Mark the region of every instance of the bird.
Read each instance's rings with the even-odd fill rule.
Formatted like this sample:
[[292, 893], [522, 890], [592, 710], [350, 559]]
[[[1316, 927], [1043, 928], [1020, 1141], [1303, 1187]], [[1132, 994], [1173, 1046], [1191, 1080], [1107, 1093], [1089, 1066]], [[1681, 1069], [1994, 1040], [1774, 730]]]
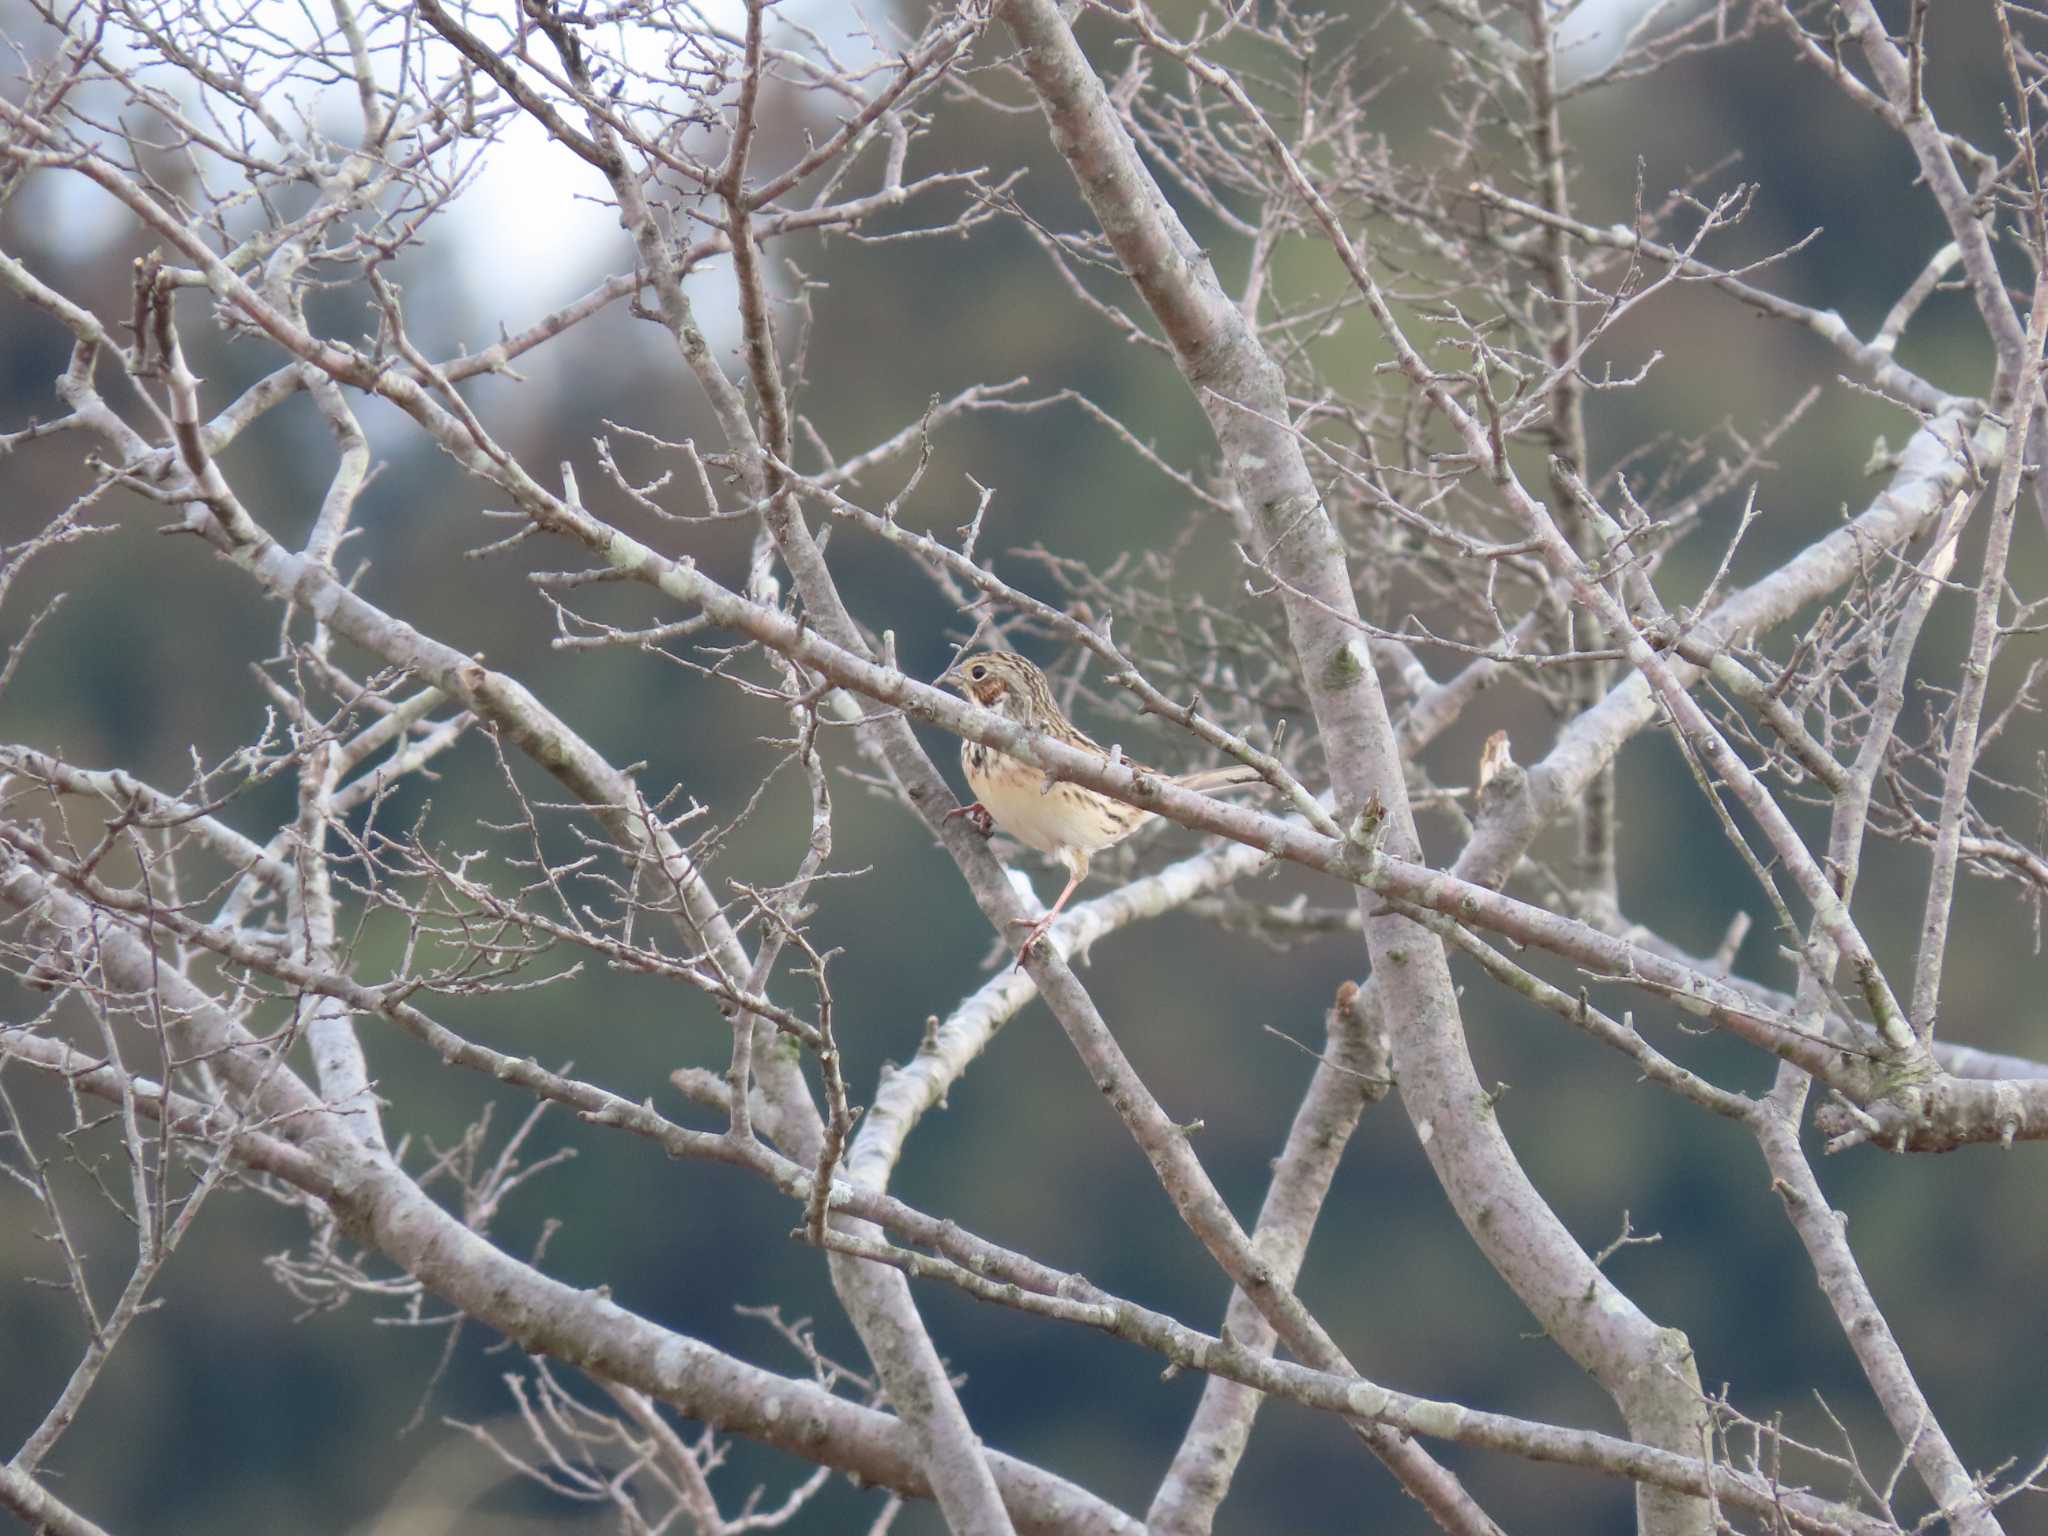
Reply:
[[[1047, 931], [1088, 872], [1092, 855], [1125, 839], [1156, 814], [1078, 784], [1053, 779], [1042, 769], [974, 740], [962, 743], [961, 767], [977, 801], [947, 814], [966, 816], [986, 836], [995, 826], [1064, 867], [1070, 879], [1049, 911], [1040, 918], [1014, 920], [1031, 928], [1019, 946], [1019, 961]], [[1000, 650], [971, 653], [944, 672], [936, 682], [1032, 731], [1067, 745], [1151, 773], [1101, 746], [1072, 723], [1056, 702], [1044, 673], [1021, 654]], [[1233, 766], [1177, 775], [1158, 774], [1180, 788], [1206, 792], [1261, 782], [1261, 772], [1248, 766]]]

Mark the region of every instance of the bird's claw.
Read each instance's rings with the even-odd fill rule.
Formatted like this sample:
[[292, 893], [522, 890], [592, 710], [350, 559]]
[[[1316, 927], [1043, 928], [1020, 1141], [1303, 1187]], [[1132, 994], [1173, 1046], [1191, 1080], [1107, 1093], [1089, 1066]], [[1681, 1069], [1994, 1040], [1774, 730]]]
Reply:
[[1048, 914], [1038, 918], [1017, 918], [1011, 920], [1012, 926], [1021, 926], [1029, 929], [1019, 944], [1015, 969], [1021, 970], [1032, 946], [1044, 938], [1051, 928], [1057, 914]]
[[984, 839], [991, 837], [994, 829], [993, 816], [979, 801], [969, 805], [958, 806], [947, 812], [942, 821], [949, 821], [956, 817], [964, 817], [972, 828]]

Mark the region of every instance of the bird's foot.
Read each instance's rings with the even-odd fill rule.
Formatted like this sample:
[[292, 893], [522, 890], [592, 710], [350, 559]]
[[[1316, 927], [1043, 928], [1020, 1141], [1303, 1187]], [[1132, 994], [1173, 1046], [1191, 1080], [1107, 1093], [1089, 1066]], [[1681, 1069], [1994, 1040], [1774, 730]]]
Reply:
[[1034, 919], [1026, 918], [1011, 919], [1012, 926], [1024, 927], [1028, 929], [1018, 946], [1016, 969], [1021, 969], [1032, 946], [1045, 937], [1059, 914], [1055, 911]]
[[970, 805], [958, 806], [947, 812], [942, 819], [942, 823], [957, 817], [965, 817], [972, 828], [984, 839], [991, 837], [994, 829], [993, 817], [984, 805], [978, 801]]

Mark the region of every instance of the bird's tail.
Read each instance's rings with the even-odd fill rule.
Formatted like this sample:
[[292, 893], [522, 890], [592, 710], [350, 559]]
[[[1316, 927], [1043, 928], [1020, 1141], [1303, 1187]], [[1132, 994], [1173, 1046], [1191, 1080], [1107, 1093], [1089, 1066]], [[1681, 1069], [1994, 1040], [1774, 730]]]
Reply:
[[1179, 787], [1202, 792], [1219, 792], [1250, 787], [1262, 783], [1263, 779], [1258, 770], [1245, 764], [1197, 771], [1176, 777], [1173, 782]]

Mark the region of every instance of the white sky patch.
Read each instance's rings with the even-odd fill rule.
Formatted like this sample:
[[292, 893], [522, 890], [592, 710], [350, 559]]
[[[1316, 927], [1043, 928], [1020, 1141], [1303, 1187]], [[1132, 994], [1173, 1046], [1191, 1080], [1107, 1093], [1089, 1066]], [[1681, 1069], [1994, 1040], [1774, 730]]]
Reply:
[[[538, 121], [524, 112], [505, 126], [497, 142], [489, 146], [470, 184], [436, 223], [432, 238], [453, 243], [462, 254], [461, 269], [487, 275], [482, 286], [502, 323], [515, 329], [570, 301], [613, 273], [632, 270], [634, 250], [601, 172], [551, 137]], [[665, 41], [642, 30], [603, 28], [592, 44], [600, 51], [622, 50], [628, 67], [647, 70], [659, 62]], [[745, 25], [741, 0], [699, 0], [697, 11], [723, 30]], [[436, 45], [437, 64], [453, 58], [452, 51]], [[693, 289], [705, 274], [692, 274]]]
[[[433, 229], [432, 238], [453, 243], [463, 254], [462, 269], [487, 274], [487, 301], [499, 311], [492, 319], [514, 330], [571, 301], [614, 273], [631, 271], [635, 253], [601, 173], [552, 138], [538, 121], [522, 112], [487, 150], [473, 180]], [[778, 21], [785, 21], [825, 36], [844, 62], [859, 65], [879, 55], [855, 0], [785, 0], [769, 13], [768, 41], [802, 48]], [[688, 283], [713, 344], [737, 335], [736, 292], [728, 261], [717, 257], [694, 270]], [[592, 32], [593, 50], [621, 55], [627, 68], [656, 75], [671, 39], [645, 29], [615, 25]], [[743, 0], [690, 0], [690, 9], [704, 22], [737, 36], [746, 24]], [[703, 238], [709, 227], [678, 217], [675, 237], [683, 241]], [[436, 43], [437, 63], [454, 60], [453, 50]], [[342, 91], [335, 105], [353, 110], [353, 93]], [[764, 104], [789, 97], [764, 92]], [[700, 151], [715, 154], [723, 144], [705, 144]]]
[[[521, 112], [506, 121], [496, 142], [462, 151], [482, 158], [459, 195], [424, 228], [427, 239], [456, 250], [459, 269], [480, 275], [469, 292], [493, 322], [517, 330], [584, 293], [608, 275], [632, 269], [634, 252], [600, 173], [558, 142], [533, 118]], [[132, 232], [133, 219], [115, 200], [79, 176], [47, 173], [30, 177], [19, 193], [26, 222], [66, 257], [85, 260]], [[352, 80], [322, 85], [292, 80], [265, 103], [289, 130], [312, 122], [330, 139], [323, 152], [338, 159], [360, 138], [362, 127]], [[862, 61], [876, 56], [850, 0], [793, 0], [770, 14], [779, 17], [844, 37], [843, 56]], [[331, 14], [288, 0], [256, 0], [238, 18], [286, 47], [311, 45], [317, 23], [332, 27]], [[592, 34], [595, 51], [624, 50], [628, 67], [656, 71], [671, 40], [646, 30], [611, 26]], [[377, 73], [387, 88], [397, 84], [396, 59], [383, 45], [400, 35], [401, 8], [365, 4], [358, 13], [371, 38]], [[742, 0], [694, 0], [697, 17], [734, 34], [745, 25]], [[161, 66], [144, 77], [204, 123], [190, 80]], [[117, 27], [108, 31], [105, 52], [121, 68], [147, 64], [150, 50]], [[217, 191], [238, 186], [242, 172], [201, 152], [204, 179]], [[109, 121], [123, 104], [114, 87], [90, 92], [92, 115]], [[458, 55], [435, 38], [427, 47], [434, 74], [452, 73]], [[732, 307], [707, 293], [707, 324]], [[245, 233], [256, 228], [261, 215], [252, 208], [234, 227]], [[700, 271], [691, 285], [708, 278], [729, 290], [731, 278]], [[265, 134], [257, 151], [274, 152], [280, 147]], [[330, 35], [330, 56], [345, 60], [345, 52]], [[472, 339], [478, 347], [496, 340], [495, 334]], [[147, 118], [130, 111], [131, 127]]]
[[[426, 227], [427, 238], [454, 251], [453, 272], [477, 276], [464, 287], [466, 322], [482, 324], [488, 333], [463, 338], [478, 348], [496, 341], [496, 327], [518, 330], [632, 264], [634, 252], [599, 173], [549, 136], [539, 123], [521, 112], [486, 149], [468, 187]], [[32, 224], [64, 254], [82, 257], [104, 248], [131, 229], [131, 218], [114, 200], [76, 175], [48, 174], [31, 177], [19, 195]], [[1633, 24], [1659, 0], [1583, 0], [1565, 23], [1564, 74], [1570, 79], [1607, 64]], [[287, 125], [311, 119], [333, 137], [332, 152], [343, 152], [361, 130], [352, 82], [290, 88], [274, 107]], [[853, 61], [875, 58], [871, 26], [854, 0], [795, 0], [774, 12], [826, 35]], [[718, 259], [694, 273], [690, 283], [715, 346], [731, 340], [733, 307], [730, 265]], [[245, 16], [286, 44], [312, 41], [315, 16], [331, 26], [331, 18], [291, 0], [257, 0]], [[667, 40], [643, 29], [609, 27], [593, 37], [594, 47], [625, 49], [628, 66], [647, 69], [659, 64]], [[737, 31], [745, 21], [741, 0], [697, 0], [698, 15], [724, 30]], [[400, 10], [364, 4], [359, 12], [375, 43], [397, 35]], [[111, 56], [131, 65], [143, 56], [116, 31], [107, 40]], [[206, 173], [216, 187], [232, 186], [240, 172], [217, 162]], [[429, 45], [436, 70], [453, 67], [454, 50], [436, 40]], [[388, 85], [395, 79], [395, 61], [387, 51], [375, 55]], [[1694, 2], [1673, 6], [1671, 19], [1696, 7]], [[110, 114], [115, 99], [107, 92], [99, 104]], [[174, 77], [157, 73], [153, 81], [167, 87]]]
[[[628, 270], [632, 249], [597, 171], [548, 137], [541, 125], [523, 113], [490, 151], [474, 185], [454, 205], [438, 234], [463, 248], [465, 269], [488, 273], [488, 289], [504, 323], [515, 328], [578, 296], [611, 272]], [[1568, 18], [1561, 39], [1565, 78], [1574, 78], [1609, 64], [1634, 22], [1661, 0], [1584, 0]], [[819, 31], [844, 33], [844, 56], [871, 57], [874, 50], [863, 18], [851, 0], [796, 0], [772, 11]], [[692, 287], [705, 286], [701, 309], [715, 344], [733, 312], [730, 266], [721, 260], [693, 274]], [[702, 14], [717, 25], [737, 30], [745, 20], [741, 0], [698, 0]], [[655, 57], [660, 40], [629, 32], [622, 46]], [[1672, 17], [1696, 8], [1698, 0], [1680, 0]], [[296, 10], [282, 0], [265, 0], [283, 10]]]
[[614, 271], [630, 270], [635, 253], [600, 172], [551, 139], [535, 120], [523, 114], [488, 151], [475, 179], [437, 223], [434, 235], [462, 251], [461, 269], [479, 274], [492, 302], [505, 308], [501, 320], [515, 328], [568, 302]]
[[1667, 12], [1655, 29], [1658, 33], [1700, 9], [1705, 0], [1585, 0], [1567, 19], [1560, 33], [1560, 77], [1568, 83], [1610, 64], [1628, 37], [1630, 29], [1654, 7], [1662, 6]]

